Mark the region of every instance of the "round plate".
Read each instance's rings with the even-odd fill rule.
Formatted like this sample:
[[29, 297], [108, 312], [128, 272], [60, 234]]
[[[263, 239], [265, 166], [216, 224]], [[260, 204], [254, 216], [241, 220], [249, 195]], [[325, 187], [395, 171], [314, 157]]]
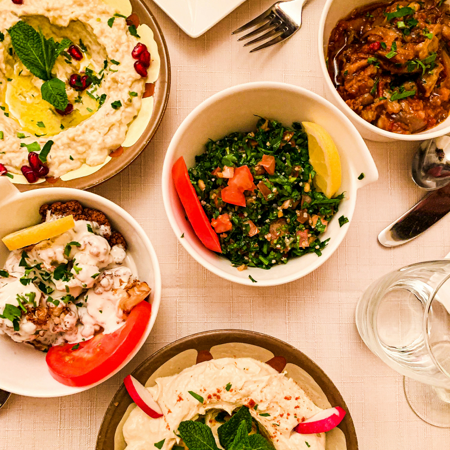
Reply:
[[[270, 336], [252, 331], [230, 330], [215, 330], [189, 336], [170, 344], [152, 355], [141, 364], [133, 373], [134, 377], [144, 384], [159, 367], [175, 356], [189, 349], [194, 349], [199, 352], [208, 351], [214, 346], [229, 343], [243, 343], [258, 346], [268, 350], [276, 356], [281, 356], [285, 358], [287, 363], [295, 364], [304, 370], [313, 378], [323, 391], [331, 404], [340, 406], [348, 413], [339, 427], [345, 435], [347, 444], [347, 450], [358, 450], [358, 444], [354, 425], [349, 411], [338, 389], [323, 371], [308, 357], [294, 347], [280, 340]], [[113, 450], [115, 433], [118, 425], [132, 401], [125, 388], [122, 384], [109, 405], [104, 417], [97, 439], [96, 450]]]
[[90, 175], [67, 181], [63, 181], [59, 179], [55, 182], [51, 183], [47, 181], [38, 184], [14, 185], [21, 191], [26, 191], [38, 188], [59, 187], [64, 187], [80, 189], [87, 189], [97, 185], [111, 178], [124, 169], [135, 160], [148, 145], [156, 132], [161, 122], [166, 109], [169, 97], [171, 78], [171, 73], [169, 55], [167, 45], [158, 23], [144, 0], [130, 0], [133, 11], [140, 19], [140, 23], [148, 25], [154, 34], [154, 39], [158, 46], [159, 54], [161, 63], [159, 76], [155, 84], [154, 96], [154, 107], [152, 115], [146, 128], [139, 140], [132, 146], [127, 148], [120, 156], [115, 157], [98, 171]]

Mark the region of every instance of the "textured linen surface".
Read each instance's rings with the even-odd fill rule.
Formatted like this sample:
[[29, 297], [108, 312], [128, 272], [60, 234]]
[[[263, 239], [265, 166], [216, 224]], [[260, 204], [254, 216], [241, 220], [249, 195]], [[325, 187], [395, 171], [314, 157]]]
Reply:
[[124, 377], [153, 352], [178, 338], [204, 330], [224, 328], [248, 329], [267, 333], [295, 345], [323, 368], [341, 391], [351, 411], [362, 450], [441, 450], [450, 448], [450, 429], [438, 429], [425, 424], [410, 410], [404, 397], [402, 377], [385, 365], [369, 351], [360, 339], [354, 323], [355, 305], [363, 290], [374, 280], [390, 270], [415, 262], [444, 257], [450, 250], [449, 218], [445, 218], [430, 231], [415, 241], [400, 248], [389, 250], [381, 247], [376, 240], [378, 232], [416, 202], [424, 194], [410, 181], [409, 168], [415, 145], [368, 143], [380, 173], [379, 181], [359, 191], [355, 216], [347, 236], [338, 250], [320, 269], [298, 281], [284, 286], [261, 289], [236, 285], [216, 277], [194, 261], [177, 241], [167, 221], [162, 202], [160, 179], [164, 156], [172, 135], [190, 111], [209, 96], [227, 87], [251, 81], [280, 81], [302, 86], [322, 95], [324, 89], [317, 54], [317, 32], [319, 19], [325, 0], [313, 0], [306, 6], [303, 29], [285, 45], [251, 55], [230, 35], [232, 31], [270, 6], [273, 0], [249, 0], [206, 34], [195, 40], [187, 37], [153, 2], [149, 1], [168, 42], [172, 65], [172, 90], [167, 111], [158, 133], [142, 156], [123, 172], [92, 191], [115, 202], [133, 215], [149, 235], [159, 257], [163, 281], [162, 303], [156, 324], [147, 342], [137, 356], [118, 374], [98, 387], [74, 396], [56, 399], [36, 399], [14, 396], [0, 412], [0, 450], [85, 450], [94, 448], [98, 429], [109, 402]]

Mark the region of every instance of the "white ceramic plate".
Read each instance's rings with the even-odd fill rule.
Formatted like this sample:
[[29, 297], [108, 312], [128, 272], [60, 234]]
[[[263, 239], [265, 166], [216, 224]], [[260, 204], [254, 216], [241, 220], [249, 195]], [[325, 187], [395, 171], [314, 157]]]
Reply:
[[191, 37], [196, 38], [200, 36], [229, 14], [246, 0], [154, 0], [157, 5], [161, 7], [183, 31]]
[[[142, 339], [120, 367], [95, 384], [81, 387], [72, 387], [61, 384], [51, 377], [45, 361], [45, 354], [34, 349], [30, 346], [14, 342], [6, 336], [0, 336], [0, 389], [20, 395], [34, 397], [59, 397], [78, 393], [100, 384], [123, 368], [136, 354], [145, 342], [155, 322], [158, 312], [161, 296], [161, 275], [156, 254], [145, 232], [135, 220], [125, 211], [114, 203], [95, 194], [74, 189], [60, 188], [35, 189], [22, 194], [3, 176], [0, 180], [0, 227], [0, 238], [14, 231], [40, 222], [39, 208], [42, 204], [60, 201], [78, 200], [85, 206], [103, 211], [110, 220], [114, 228], [122, 233], [128, 244], [128, 252], [134, 261], [139, 263], [137, 268], [139, 277], [147, 282], [152, 289], [150, 300], [152, 307], [152, 316]], [[0, 267], [2, 267], [9, 253], [5, 245], [0, 240]]]

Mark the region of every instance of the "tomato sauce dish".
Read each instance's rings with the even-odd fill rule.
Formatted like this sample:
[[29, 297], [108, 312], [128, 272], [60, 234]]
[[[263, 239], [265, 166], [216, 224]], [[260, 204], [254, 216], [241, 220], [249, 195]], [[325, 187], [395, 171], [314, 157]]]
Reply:
[[[82, 390], [101, 382], [122, 368], [139, 349], [147, 337], [157, 314], [159, 301], [159, 273], [156, 265], [153, 271], [142, 271], [141, 259], [144, 267], [156, 263], [151, 247], [141, 250], [129, 229], [124, 233], [106, 200], [101, 199], [101, 205], [91, 203], [97, 196], [89, 193], [87, 203], [73, 192], [73, 196], [39, 204], [37, 199], [33, 199], [34, 209], [30, 207], [30, 222], [18, 220], [28, 225], [9, 229], [2, 237], [2, 247], [0, 277], [0, 345], [2, 352], [14, 351], [17, 355], [11, 364], [21, 364], [20, 358], [33, 354], [32, 360], [40, 362], [39, 373], [49, 382], [50, 377], [62, 393], [71, 389]], [[21, 386], [7, 386], [11, 374], [7, 372], [0, 375], [0, 387], [21, 394]], [[19, 203], [27, 195], [17, 195], [11, 190], [11, 195], [0, 201], [0, 210], [6, 207], [7, 201], [15, 197]], [[19, 375], [18, 385], [25, 382]], [[71, 190], [63, 189], [67, 197]], [[47, 386], [39, 387], [43, 395], [43, 391]], [[26, 388], [34, 389], [33, 383]], [[40, 216], [40, 222], [33, 219]]]
[[256, 286], [278, 285], [298, 279], [314, 270], [329, 258], [345, 236], [355, 206], [356, 190], [377, 178], [377, 171], [366, 145], [348, 120], [328, 102], [301, 88], [280, 83], [251, 83], [231, 88], [213, 96], [198, 107], [187, 117], [174, 136], [165, 158], [162, 183], [164, 204], [171, 224], [180, 242], [195, 259], [217, 275], [237, 283]]

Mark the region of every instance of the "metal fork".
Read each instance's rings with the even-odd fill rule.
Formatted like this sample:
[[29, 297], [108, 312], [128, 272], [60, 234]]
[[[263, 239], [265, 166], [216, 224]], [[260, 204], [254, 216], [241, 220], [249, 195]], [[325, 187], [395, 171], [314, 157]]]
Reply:
[[259, 35], [258, 37], [244, 44], [244, 46], [248, 46], [272, 38], [272, 39], [251, 50], [250, 53], [258, 51], [284, 41], [289, 38], [301, 28], [302, 22], [302, 11], [304, 6], [308, 0], [294, 0], [290, 1], [279, 1], [272, 6], [262, 14], [236, 30], [232, 34], [237, 34], [252, 28], [259, 27], [238, 39], [241, 41]]

